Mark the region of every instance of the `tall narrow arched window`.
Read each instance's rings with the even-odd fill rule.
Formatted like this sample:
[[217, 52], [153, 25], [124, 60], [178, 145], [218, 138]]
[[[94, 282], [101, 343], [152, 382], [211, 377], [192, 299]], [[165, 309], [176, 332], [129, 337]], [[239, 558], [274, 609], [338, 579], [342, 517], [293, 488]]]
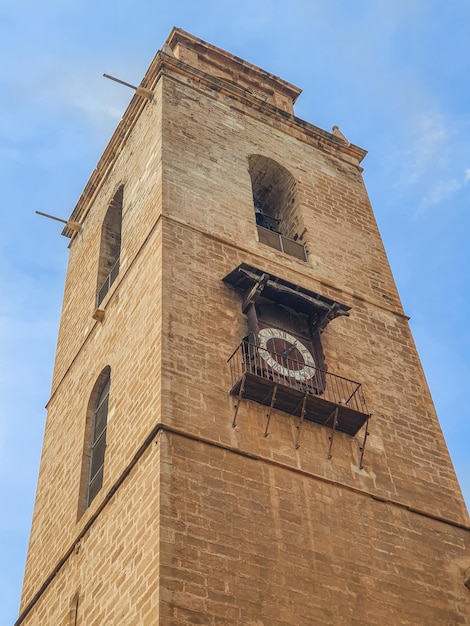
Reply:
[[110, 382], [110, 367], [108, 366], [102, 371], [95, 384], [89, 401], [86, 419], [80, 487], [78, 516], [80, 517], [96, 496], [103, 484], [105, 458]]
[[122, 208], [123, 204], [123, 191], [124, 187], [120, 186], [113, 198], [108, 208], [102, 225], [97, 284], [97, 306], [99, 306], [108, 292], [119, 272], [121, 245]]
[[93, 416], [93, 423], [90, 454], [90, 466], [87, 497], [87, 506], [89, 506], [102, 486], [103, 482], [104, 465], [106, 442], [107, 421], [110, 380], [109, 375], [98, 396]]
[[255, 216], [260, 242], [303, 260], [307, 260], [306, 250], [301, 240], [306, 231], [302, 223], [296, 195], [296, 181], [289, 171], [271, 158], [261, 155], [250, 155], [249, 160], [249, 171], [251, 179]]

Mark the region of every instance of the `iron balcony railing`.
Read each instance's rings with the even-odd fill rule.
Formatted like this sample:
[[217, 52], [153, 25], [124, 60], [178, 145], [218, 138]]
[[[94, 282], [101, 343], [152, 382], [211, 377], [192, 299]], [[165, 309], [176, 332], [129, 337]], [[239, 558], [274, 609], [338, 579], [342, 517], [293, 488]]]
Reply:
[[258, 225], [257, 225], [259, 241], [262, 243], [302, 260], [307, 261], [307, 252], [304, 245], [294, 240], [290, 239], [276, 231], [268, 229]]
[[118, 258], [112, 268], [105, 280], [98, 293], [97, 302], [97, 308], [101, 304], [111, 287], [119, 273], [120, 259]]
[[303, 413], [305, 418], [332, 427], [336, 425], [338, 429], [354, 435], [369, 418], [368, 412], [360, 383], [305, 364], [282, 354], [278, 354], [244, 340], [228, 359], [231, 375], [232, 387], [230, 393], [245, 399], [253, 400], [262, 404], [296, 415]]

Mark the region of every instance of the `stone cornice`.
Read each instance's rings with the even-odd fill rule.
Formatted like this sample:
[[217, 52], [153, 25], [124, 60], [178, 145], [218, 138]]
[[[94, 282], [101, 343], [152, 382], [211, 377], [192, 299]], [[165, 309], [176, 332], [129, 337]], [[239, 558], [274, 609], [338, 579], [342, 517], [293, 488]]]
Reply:
[[189, 33], [179, 28], [173, 28], [166, 43], [174, 52], [176, 49], [176, 57], [184, 61], [184, 55], [178, 55], [178, 45], [194, 52], [197, 65], [213, 69], [213, 71], [205, 70], [206, 74], [225, 76], [229, 82], [251, 84], [253, 88], [259, 95], [277, 92], [288, 98], [293, 105], [303, 90], [290, 83], [226, 51], [200, 39]]

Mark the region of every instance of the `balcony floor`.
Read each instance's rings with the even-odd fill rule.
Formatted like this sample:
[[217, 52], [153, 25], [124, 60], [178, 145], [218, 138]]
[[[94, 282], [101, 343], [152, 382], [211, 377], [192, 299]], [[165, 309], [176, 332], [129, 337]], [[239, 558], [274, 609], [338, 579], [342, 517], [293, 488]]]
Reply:
[[[332, 402], [310, 392], [305, 392], [300, 388], [291, 387], [253, 373], [246, 372], [242, 399], [248, 399], [270, 407], [275, 384], [277, 384], [276, 398], [272, 408], [300, 417], [303, 400], [306, 394], [304, 419], [328, 426], [333, 428], [334, 412], [338, 407], [338, 418], [336, 430], [352, 435], [356, 434], [369, 419], [369, 415], [351, 408], [345, 405]], [[239, 395], [243, 377], [240, 377], [229, 393], [235, 396]]]

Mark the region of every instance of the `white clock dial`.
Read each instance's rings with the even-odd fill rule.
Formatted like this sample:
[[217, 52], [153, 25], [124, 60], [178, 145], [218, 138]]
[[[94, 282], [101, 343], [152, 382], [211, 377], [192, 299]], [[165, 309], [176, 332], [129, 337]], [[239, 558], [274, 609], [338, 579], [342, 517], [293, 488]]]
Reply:
[[[311, 379], [315, 374], [315, 362], [311, 353], [305, 345], [300, 340], [284, 330], [273, 328], [263, 328], [258, 333], [258, 338], [260, 349], [260, 355], [271, 369], [283, 376], [293, 378], [298, 381], [303, 382]], [[284, 347], [281, 354], [275, 352], [268, 344], [270, 340], [281, 339]], [[294, 363], [294, 358], [288, 355], [298, 355], [299, 353], [304, 364], [296, 359], [296, 363], [300, 366], [298, 369], [293, 367]]]

